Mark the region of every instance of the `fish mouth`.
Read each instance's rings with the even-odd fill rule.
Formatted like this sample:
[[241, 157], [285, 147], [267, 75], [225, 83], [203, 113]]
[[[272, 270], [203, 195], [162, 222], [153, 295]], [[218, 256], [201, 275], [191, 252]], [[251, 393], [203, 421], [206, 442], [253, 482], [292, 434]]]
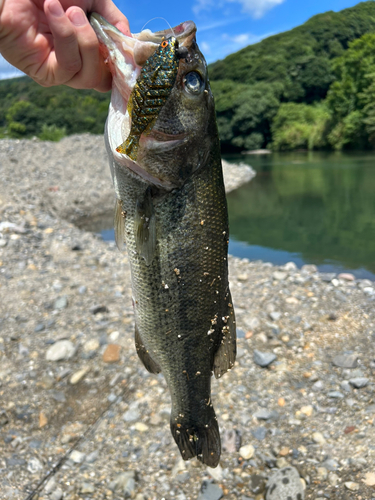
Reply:
[[[140, 74], [142, 67], [149, 57], [153, 55], [163, 39], [173, 36], [178, 40], [179, 46], [183, 50], [189, 49], [195, 37], [196, 29], [195, 23], [191, 21], [184, 22], [175, 27], [161, 31], [153, 32], [147, 29], [139, 33], [129, 36], [124, 34], [97, 13], [91, 13], [90, 22], [98, 38], [101, 52], [112, 74], [113, 81], [112, 95], [106, 129], [108, 134], [108, 141], [111, 151], [116, 162], [127, 167], [131, 171], [145, 180], [159, 186], [169, 187], [170, 183], [157, 178], [143, 167], [139, 162], [135, 162], [125, 154], [116, 152], [116, 148], [125, 141], [129, 135], [131, 126], [131, 118], [127, 109], [128, 102], [132, 91]], [[162, 132], [154, 128], [149, 135], [141, 135], [140, 144], [148, 148], [154, 147], [159, 150], [170, 149], [177, 146], [185, 140], [186, 134], [180, 133], [175, 135]]]

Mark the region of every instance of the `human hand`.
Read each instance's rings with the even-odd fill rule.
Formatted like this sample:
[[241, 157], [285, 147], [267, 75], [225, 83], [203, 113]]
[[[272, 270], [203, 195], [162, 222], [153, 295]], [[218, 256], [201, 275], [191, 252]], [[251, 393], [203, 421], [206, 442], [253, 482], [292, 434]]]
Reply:
[[99, 52], [99, 44], [94, 31], [89, 23], [85, 13], [90, 12], [97, 12], [124, 33], [130, 35], [128, 20], [117, 8], [111, 0], [0, 0], [0, 52], [7, 61], [27, 74], [42, 86], [66, 85], [75, 88], [93, 88], [99, 91], [108, 91], [111, 87], [111, 75]]

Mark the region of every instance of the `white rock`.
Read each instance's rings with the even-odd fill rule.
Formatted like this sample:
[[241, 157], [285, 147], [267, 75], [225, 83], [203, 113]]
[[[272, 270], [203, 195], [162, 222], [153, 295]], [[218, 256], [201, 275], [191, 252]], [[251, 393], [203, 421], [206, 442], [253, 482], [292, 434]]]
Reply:
[[71, 359], [74, 355], [76, 350], [72, 342], [68, 340], [61, 340], [50, 346], [46, 353], [46, 361], [55, 361], [66, 360]]
[[254, 456], [255, 448], [250, 444], [242, 446], [239, 450], [239, 452], [242, 458], [243, 458], [246, 460], [252, 458], [253, 454]]
[[91, 339], [84, 343], [83, 347], [83, 351], [86, 353], [91, 353], [98, 350], [100, 348], [100, 344], [98, 340], [96, 339]]
[[32, 457], [28, 462], [27, 466], [27, 470], [31, 473], [33, 474], [37, 473], [43, 469], [43, 466], [39, 459], [35, 457]]
[[322, 433], [320, 432], [314, 432], [312, 436], [313, 441], [318, 444], [323, 445], [326, 441]]
[[358, 491], [360, 486], [359, 483], [354, 483], [356, 482], [349, 481], [344, 483], [345, 487], [351, 491]]
[[134, 426], [134, 428], [140, 432], [145, 432], [150, 428], [147, 425], [141, 422], [136, 422]]
[[73, 450], [70, 455], [69, 458], [75, 463], [79, 464], [83, 462], [85, 458], [85, 454], [77, 450]]
[[91, 367], [87, 366], [76, 372], [71, 376], [70, 380], [70, 384], [74, 385], [81, 381], [86, 375], [90, 370], [90, 368]]

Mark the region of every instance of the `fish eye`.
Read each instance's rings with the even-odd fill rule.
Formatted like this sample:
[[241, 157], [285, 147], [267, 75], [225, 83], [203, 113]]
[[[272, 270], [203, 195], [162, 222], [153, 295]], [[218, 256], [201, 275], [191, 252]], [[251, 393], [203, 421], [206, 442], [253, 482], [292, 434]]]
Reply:
[[200, 94], [203, 91], [204, 85], [202, 78], [199, 73], [192, 71], [194, 72], [187, 73], [184, 78], [184, 85], [186, 90], [190, 93], [196, 95]]
[[166, 48], [168, 46], [168, 42], [169, 41], [166, 40], [162, 41], [161, 46], [162, 48]]

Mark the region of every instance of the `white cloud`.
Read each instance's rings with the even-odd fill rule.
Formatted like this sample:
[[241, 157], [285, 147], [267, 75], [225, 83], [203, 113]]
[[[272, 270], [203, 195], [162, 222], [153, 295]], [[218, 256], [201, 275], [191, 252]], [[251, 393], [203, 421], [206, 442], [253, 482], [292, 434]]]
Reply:
[[242, 10], [249, 13], [253, 18], [258, 19], [262, 17], [265, 13], [273, 8], [278, 5], [282, 4], [285, 0], [220, 0], [215, 2], [215, 0], [197, 0], [196, 4], [193, 7], [193, 12], [197, 15], [204, 10], [209, 11], [214, 9], [223, 8], [226, 3], [232, 3], [236, 2], [242, 5]]
[[211, 49], [210, 50], [210, 46], [207, 42], [203, 41], [200, 45], [200, 47], [203, 53], [208, 54], [210, 53]]
[[[203, 53], [206, 57], [207, 62], [210, 63], [223, 58], [230, 54], [239, 50], [246, 46], [257, 43], [263, 39], [276, 34], [272, 32], [256, 35], [251, 33], [247, 33], [232, 35], [224, 32], [221, 36], [222, 43], [219, 43], [216, 37], [207, 38], [206, 40], [198, 43], [201, 48]], [[208, 51], [204, 48], [204, 43], [211, 49]]]
[[246, 34], [240, 34], [233, 37], [233, 41], [241, 45], [246, 44], [249, 42], [249, 34], [245, 33]]
[[243, 6], [243, 10], [250, 13], [254, 18], [258, 19], [262, 17], [268, 10], [270, 10], [276, 6], [281, 4], [286, 0], [229, 0], [239, 2]]
[[0, 79], [6, 79], [15, 77], [24, 76], [24, 73], [23, 73], [9, 63], [0, 55]]

